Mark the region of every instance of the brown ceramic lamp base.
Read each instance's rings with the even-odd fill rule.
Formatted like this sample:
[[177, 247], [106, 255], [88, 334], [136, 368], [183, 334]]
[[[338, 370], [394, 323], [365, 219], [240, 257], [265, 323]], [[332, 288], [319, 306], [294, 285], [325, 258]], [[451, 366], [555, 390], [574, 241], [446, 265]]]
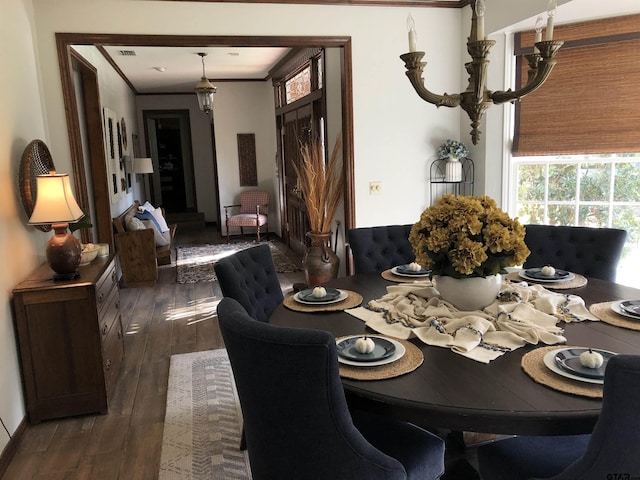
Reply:
[[81, 246], [79, 240], [67, 231], [68, 223], [52, 224], [55, 233], [48, 242], [46, 250], [46, 256], [50, 267], [55, 273], [53, 277], [56, 280], [67, 280], [79, 277], [78, 267], [81, 259]]

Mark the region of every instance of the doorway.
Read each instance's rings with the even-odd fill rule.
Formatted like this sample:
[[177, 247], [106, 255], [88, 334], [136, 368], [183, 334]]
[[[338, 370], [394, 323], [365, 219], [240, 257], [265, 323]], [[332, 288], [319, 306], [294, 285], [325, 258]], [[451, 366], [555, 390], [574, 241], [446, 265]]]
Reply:
[[[343, 151], [343, 173], [345, 177], [344, 206], [344, 229], [350, 229], [355, 225], [354, 158], [353, 129], [352, 54], [351, 38], [347, 36], [215, 36], [163, 35], [76, 33], [56, 33], [56, 40], [61, 77], [62, 90], [68, 128], [71, 158], [74, 170], [74, 187], [81, 197], [88, 198], [89, 188], [82, 180], [84, 176], [84, 160], [77, 125], [77, 117], [74, 113], [77, 109], [70, 58], [74, 45], [116, 45], [129, 46], [133, 45], [150, 46], [190, 46], [196, 48], [205, 46], [280, 46], [303, 47], [335, 47], [340, 53], [341, 74], [340, 78]], [[105, 208], [96, 213], [99, 238], [109, 238], [109, 243], [114, 242], [108, 200], [108, 186], [105, 180], [104, 185], [92, 185], [92, 194]], [[104, 169], [105, 160], [104, 153], [91, 158], [92, 165]], [[100, 120], [99, 111], [94, 117]], [[96, 128], [101, 129], [101, 124], [97, 123]], [[94, 168], [94, 175], [98, 168]]]
[[195, 188], [193, 157], [192, 152], [190, 127], [188, 110], [162, 111], [150, 111], [144, 110], [143, 114], [145, 130], [145, 137], [148, 141], [147, 150], [150, 154], [154, 164], [154, 173], [151, 177], [151, 195], [153, 205], [162, 205], [167, 213], [197, 212]]

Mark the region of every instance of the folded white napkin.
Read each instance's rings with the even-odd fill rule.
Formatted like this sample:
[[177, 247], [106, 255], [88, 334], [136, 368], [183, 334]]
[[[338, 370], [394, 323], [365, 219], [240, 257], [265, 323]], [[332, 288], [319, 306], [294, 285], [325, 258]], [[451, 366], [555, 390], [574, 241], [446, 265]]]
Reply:
[[426, 344], [449, 348], [454, 352], [483, 363], [487, 363], [507, 352], [528, 344], [554, 344], [567, 342], [562, 329], [556, 325], [560, 321], [599, 320], [588, 311], [581, 297], [552, 292], [539, 285], [528, 286], [524, 283], [502, 285], [499, 298], [482, 311], [460, 311], [440, 298], [438, 291], [434, 287], [406, 284], [388, 286], [386, 295], [378, 299], [370, 301], [367, 306], [346, 310], [350, 314], [364, 321], [367, 326], [380, 333], [403, 339], [418, 338]]

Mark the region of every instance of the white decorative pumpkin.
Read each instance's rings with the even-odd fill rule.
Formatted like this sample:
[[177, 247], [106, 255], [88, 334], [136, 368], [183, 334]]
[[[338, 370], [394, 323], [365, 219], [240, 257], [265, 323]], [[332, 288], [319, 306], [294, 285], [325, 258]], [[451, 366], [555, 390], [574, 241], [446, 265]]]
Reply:
[[415, 272], [422, 270], [422, 269], [421, 265], [415, 262], [413, 262], [409, 264], [408, 269]]
[[356, 340], [355, 345], [355, 349], [359, 352], [365, 354], [371, 353], [375, 347], [375, 342], [369, 337], [361, 337]]
[[554, 267], [550, 265], [546, 265], [541, 268], [540, 273], [545, 276], [550, 276], [548, 277], [555, 275], [556, 271]]
[[315, 287], [312, 292], [312, 296], [316, 298], [322, 298], [326, 296], [327, 294], [326, 290], [324, 287], [320, 286], [316, 287]]
[[603, 357], [600, 353], [592, 351], [592, 349], [588, 349], [588, 351], [582, 352], [579, 357], [579, 362], [580, 360], [581, 365], [587, 368], [596, 369], [602, 366], [604, 361]]

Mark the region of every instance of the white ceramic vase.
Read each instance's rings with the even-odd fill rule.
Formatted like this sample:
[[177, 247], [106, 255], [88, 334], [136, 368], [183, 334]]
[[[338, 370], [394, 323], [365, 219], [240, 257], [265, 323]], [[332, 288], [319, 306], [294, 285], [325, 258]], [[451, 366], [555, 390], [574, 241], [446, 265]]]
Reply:
[[496, 298], [499, 292], [502, 281], [502, 277], [499, 273], [488, 277], [479, 277], [457, 278], [446, 276], [434, 276], [434, 283], [443, 300], [447, 301], [460, 310], [466, 311], [481, 310], [492, 303]]
[[457, 156], [449, 156], [445, 164], [445, 181], [450, 182], [458, 182], [462, 181], [462, 164]]

